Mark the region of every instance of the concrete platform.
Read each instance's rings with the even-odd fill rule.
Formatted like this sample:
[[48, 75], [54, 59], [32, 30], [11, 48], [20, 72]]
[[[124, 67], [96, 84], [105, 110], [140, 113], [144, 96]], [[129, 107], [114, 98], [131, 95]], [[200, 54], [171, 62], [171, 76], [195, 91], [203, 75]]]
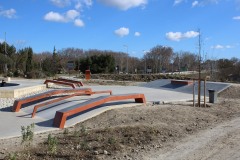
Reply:
[[30, 93], [35, 92], [46, 89], [46, 85], [42, 83], [45, 81], [43, 80], [33, 80], [25, 79], [23, 80], [11, 80], [10, 84], [19, 84], [17, 85], [11, 85], [3, 87], [0, 87], [0, 98], [18, 98], [29, 94]]

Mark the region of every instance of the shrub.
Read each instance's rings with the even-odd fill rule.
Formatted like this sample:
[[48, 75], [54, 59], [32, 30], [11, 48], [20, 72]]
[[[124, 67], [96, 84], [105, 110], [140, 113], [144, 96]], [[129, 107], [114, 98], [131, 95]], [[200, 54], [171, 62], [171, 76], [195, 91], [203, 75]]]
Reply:
[[16, 160], [17, 158], [17, 154], [15, 153], [11, 154], [13, 153], [8, 153], [10, 154], [6, 157], [5, 158], [9, 160]]
[[112, 137], [111, 136], [108, 140], [108, 143], [111, 144], [116, 144], [116, 139]]
[[11, 71], [7, 73], [8, 78], [9, 77], [13, 77], [14, 73], [13, 75], [13, 71], [12, 73]]
[[66, 127], [63, 132], [63, 134], [68, 135], [69, 133], [69, 131]]
[[85, 140], [80, 144], [81, 148], [81, 149], [86, 150], [88, 150], [90, 148], [86, 140]]
[[44, 73], [43, 72], [34, 70], [34, 71], [29, 72], [25, 75], [27, 75], [27, 78], [33, 79], [32, 78], [34, 79], [39, 78], [45, 78], [46, 77]]
[[81, 125], [81, 129], [80, 130], [81, 134], [86, 134], [86, 130], [85, 126]]
[[57, 148], [58, 142], [56, 137], [52, 137], [51, 133], [50, 135], [49, 133], [47, 141], [48, 147], [48, 151], [49, 149], [50, 153], [55, 154], [57, 152]]
[[22, 143], [27, 143], [27, 145], [31, 145], [30, 144], [32, 141], [34, 136], [34, 132], [35, 124], [34, 123], [26, 127], [22, 126], [21, 127], [22, 138], [22, 142], [20, 143], [24, 144]]

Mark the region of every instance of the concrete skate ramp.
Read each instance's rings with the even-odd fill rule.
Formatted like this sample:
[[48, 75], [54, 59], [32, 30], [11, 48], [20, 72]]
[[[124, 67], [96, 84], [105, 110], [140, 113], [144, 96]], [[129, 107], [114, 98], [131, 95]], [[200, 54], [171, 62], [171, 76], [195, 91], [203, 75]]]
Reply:
[[[193, 90], [193, 84], [189, 85], [183, 85], [171, 84], [171, 80], [169, 79], [160, 79], [162, 80], [157, 80], [142, 84], [141, 84], [138, 86], [144, 87], [158, 89], [173, 91], [178, 92], [192, 94]], [[206, 85], [207, 97], [208, 95], [208, 91], [209, 89], [214, 90], [217, 92], [221, 92], [222, 91], [230, 86], [230, 84], [217, 82], [207, 82]], [[204, 83], [202, 80], [201, 85], [201, 95], [204, 95]], [[195, 88], [196, 94], [198, 91], [198, 81], [195, 81]]]

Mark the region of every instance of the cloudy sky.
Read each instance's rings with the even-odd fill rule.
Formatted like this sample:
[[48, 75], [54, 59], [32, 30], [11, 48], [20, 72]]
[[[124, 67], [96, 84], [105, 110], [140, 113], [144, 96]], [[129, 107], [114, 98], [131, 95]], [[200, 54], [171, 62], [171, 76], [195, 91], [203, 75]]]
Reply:
[[30, 46], [37, 53], [44, 51], [52, 51], [54, 46], [59, 50], [70, 47], [88, 49], [95, 49], [128, 52], [131, 56], [142, 57], [144, 52], [157, 45], [168, 46], [173, 48], [175, 52], [182, 51], [198, 52], [198, 38], [200, 32], [201, 38], [203, 54], [210, 58], [228, 58], [235, 57], [240, 58], [240, 0], [6, 0], [0, 2], [0, 42], [4, 42], [6, 34], [7, 43], [15, 45], [17, 49]]

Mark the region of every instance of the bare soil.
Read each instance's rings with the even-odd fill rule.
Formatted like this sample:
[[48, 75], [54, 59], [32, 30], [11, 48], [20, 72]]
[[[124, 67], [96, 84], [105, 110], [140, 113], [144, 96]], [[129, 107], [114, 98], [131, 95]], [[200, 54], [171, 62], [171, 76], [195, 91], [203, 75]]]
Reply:
[[[35, 135], [33, 141], [30, 146], [21, 145], [22, 138], [20, 137], [10, 139], [0, 140], [0, 158], [9, 159], [72, 159], [96, 160], [129, 159], [146, 160], [153, 159], [240, 159], [240, 146], [239, 142], [240, 138], [240, 85], [234, 85], [223, 92], [219, 94], [218, 103], [214, 104], [208, 104], [206, 108], [202, 107], [192, 107], [191, 103], [187, 102], [172, 103], [157, 105], [147, 104], [146, 106], [139, 105], [128, 108], [115, 109], [103, 113], [95, 117], [67, 129]], [[47, 140], [49, 134], [56, 137], [57, 141], [56, 150], [51, 152]]]

